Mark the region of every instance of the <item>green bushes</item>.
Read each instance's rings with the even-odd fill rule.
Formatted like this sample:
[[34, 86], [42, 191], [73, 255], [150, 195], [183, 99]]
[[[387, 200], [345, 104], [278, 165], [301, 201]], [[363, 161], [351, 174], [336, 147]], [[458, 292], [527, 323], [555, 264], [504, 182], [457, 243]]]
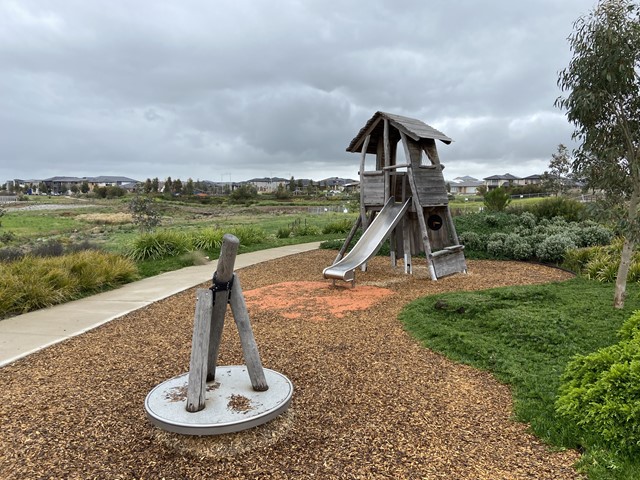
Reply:
[[191, 250], [191, 239], [186, 235], [180, 232], [165, 230], [151, 233], [144, 233], [136, 237], [128, 253], [129, 257], [136, 261], [151, 259], [159, 259], [165, 257], [178, 255]]
[[221, 248], [222, 241], [224, 234], [224, 230], [212, 228], [207, 228], [196, 232], [192, 237], [193, 248], [197, 250], [202, 250], [207, 251]]
[[466, 248], [466, 252], [470, 256], [520, 260], [535, 260], [552, 263], [561, 262], [569, 250], [573, 248], [608, 244], [614, 235], [609, 229], [592, 221], [568, 222], [562, 217], [546, 218], [537, 219], [533, 213], [527, 211], [519, 215], [502, 213], [482, 213], [468, 214], [455, 219], [460, 241]]
[[587, 435], [594, 435], [606, 446], [631, 455], [640, 453], [640, 312], [635, 312], [619, 330], [620, 342], [587, 355], [577, 356], [569, 363], [562, 378], [559, 397], [556, 402], [557, 412], [573, 421], [584, 430]]
[[262, 229], [252, 226], [238, 226], [231, 228], [228, 232], [221, 229], [210, 228], [193, 232], [187, 233], [170, 230], [165, 230], [140, 234], [128, 249], [127, 256], [135, 261], [154, 260], [177, 256], [195, 250], [211, 251], [219, 249], [222, 244], [222, 238], [225, 233], [231, 233], [239, 239], [241, 245], [247, 246], [260, 243], [265, 240], [266, 234]]
[[520, 205], [517, 207], [509, 207], [508, 210], [511, 213], [521, 214], [526, 212], [532, 214], [538, 219], [551, 219], [555, 217], [562, 217], [568, 222], [576, 222], [585, 218], [586, 208], [583, 203], [564, 197], [552, 197], [533, 204], [525, 205]]
[[576, 247], [576, 246], [573, 240], [569, 235], [561, 234], [555, 234], [547, 237], [537, 246], [535, 252], [538, 259], [543, 262], [553, 263], [562, 261], [567, 251]]
[[322, 229], [322, 233], [325, 234], [348, 233], [351, 229], [353, 225], [353, 220], [348, 218], [345, 218], [329, 223]]
[[65, 302], [92, 293], [132, 281], [138, 277], [136, 264], [121, 256], [103, 252], [87, 250], [56, 257], [37, 257], [29, 255], [11, 262], [0, 263], [0, 318], [15, 314], [19, 314]]
[[507, 206], [511, 201], [510, 194], [507, 190], [502, 187], [499, 187], [494, 189], [490, 190], [484, 194], [484, 205], [487, 210], [492, 211], [499, 212], [504, 211]]
[[[601, 282], [615, 282], [619, 265], [622, 246], [622, 239], [616, 239], [610, 245], [580, 248], [574, 249], [567, 252], [563, 263], [563, 267], [585, 276], [590, 279], [597, 280]], [[634, 252], [628, 274], [627, 280], [633, 282], [640, 282], [640, 252]]]

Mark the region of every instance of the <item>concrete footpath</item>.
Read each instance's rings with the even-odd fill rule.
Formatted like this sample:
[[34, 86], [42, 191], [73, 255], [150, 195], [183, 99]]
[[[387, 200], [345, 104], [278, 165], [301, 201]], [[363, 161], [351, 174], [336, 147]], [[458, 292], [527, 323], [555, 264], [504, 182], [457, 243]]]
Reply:
[[[189, 267], [130, 283], [117, 289], [63, 304], [13, 317], [0, 321], [0, 367], [39, 350], [85, 332], [130, 312], [200, 284], [211, 280], [217, 266], [217, 260], [206, 265]], [[237, 255], [235, 263], [235, 270], [269, 260], [317, 249], [320, 242], [306, 243]]]

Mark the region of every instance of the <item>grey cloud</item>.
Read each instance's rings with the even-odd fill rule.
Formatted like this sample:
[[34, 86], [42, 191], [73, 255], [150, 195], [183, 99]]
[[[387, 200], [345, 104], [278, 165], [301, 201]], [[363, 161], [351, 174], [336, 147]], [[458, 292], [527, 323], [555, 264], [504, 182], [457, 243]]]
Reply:
[[[558, 143], [568, 143], [571, 130], [552, 103], [559, 94], [556, 84], [557, 73], [570, 59], [566, 38], [575, 19], [592, 7], [592, 0], [512, 2], [508, 0], [441, 2], [375, 0], [367, 3], [333, 0], [253, 2], [217, 1], [102, 2], [23, 0], [0, 5], [0, 62], [4, 67], [0, 83], [0, 178], [114, 173], [128, 176], [217, 177], [233, 170], [236, 181], [244, 175], [286, 175], [320, 177], [357, 172], [358, 158], [343, 151], [350, 140], [377, 109], [418, 117], [457, 140], [445, 149], [449, 171], [460, 168], [462, 174], [480, 175], [519, 169], [542, 169]], [[33, 174], [23, 172], [26, 163]]]

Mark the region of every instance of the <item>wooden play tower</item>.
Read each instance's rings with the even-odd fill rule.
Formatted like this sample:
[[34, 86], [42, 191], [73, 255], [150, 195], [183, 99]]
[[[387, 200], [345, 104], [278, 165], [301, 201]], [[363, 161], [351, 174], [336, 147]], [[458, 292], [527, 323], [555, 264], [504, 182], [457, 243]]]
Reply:
[[[338, 255], [337, 262], [343, 257], [359, 226], [363, 228], [363, 239], [369, 229], [374, 227], [377, 218], [395, 205], [398, 213], [394, 220], [381, 229], [382, 233], [373, 243], [382, 238], [390, 238], [391, 260], [395, 267], [397, 257], [404, 258], [405, 273], [412, 273], [412, 255], [425, 253], [430, 276], [433, 280], [459, 272], [466, 272], [466, 263], [462, 246], [459, 242], [448, 203], [446, 187], [436, 146], [436, 139], [448, 145], [453, 141], [441, 132], [418, 120], [398, 115], [377, 111], [348, 146], [347, 151], [360, 153], [360, 215]], [[375, 155], [375, 168], [367, 170], [367, 155]], [[379, 245], [370, 245], [373, 251], [360, 265], [366, 265], [366, 260], [379, 249]], [[335, 278], [330, 267], [324, 271], [327, 278]], [[399, 143], [403, 152], [397, 152]]]

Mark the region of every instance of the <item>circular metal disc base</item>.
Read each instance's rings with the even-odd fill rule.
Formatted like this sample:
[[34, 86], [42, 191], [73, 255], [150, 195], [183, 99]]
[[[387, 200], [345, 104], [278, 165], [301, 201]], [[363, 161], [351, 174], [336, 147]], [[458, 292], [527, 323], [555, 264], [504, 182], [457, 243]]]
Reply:
[[246, 365], [237, 366], [217, 366], [215, 380], [207, 383], [207, 389], [204, 409], [193, 413], [186, 411], [188, 378], [188, 373], [167, 380], [150, 391], [145, 400], [145, 407], [149, 420], [159, 428], [172, 432], [189, 435], [213, 435], [237, 432], [263, 424], [283, 413], [289, 406], [293, 392], [293, 385], [287, 377], [270, 369], [264, 369], [264, 373], [269, 389], [263, 392], [253, 391]]

